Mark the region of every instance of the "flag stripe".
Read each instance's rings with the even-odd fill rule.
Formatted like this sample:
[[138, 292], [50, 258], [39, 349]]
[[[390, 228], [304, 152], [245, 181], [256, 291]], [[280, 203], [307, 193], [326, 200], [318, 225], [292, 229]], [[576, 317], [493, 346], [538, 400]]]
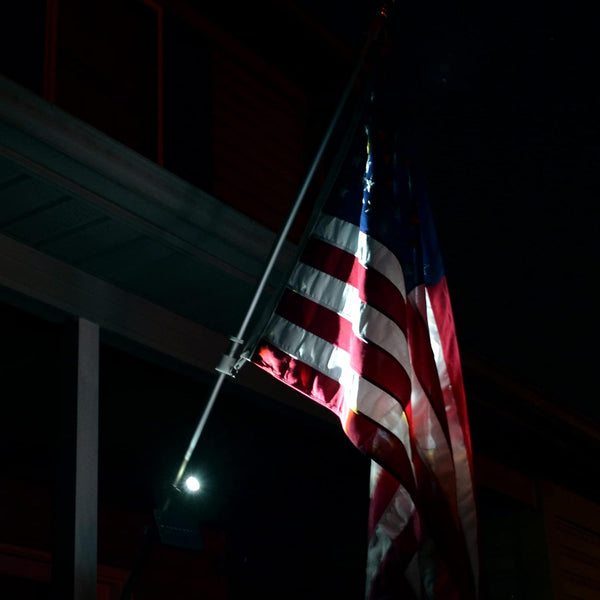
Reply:
[[[428, 288], [429, 310], [432, 316], [429, 321], [435, 324], [439, 341], [439, 357], [436, 361], [443, 386], [445, 401], [452, 440], [453, 457], [455, 466], [458, 510], [463, 531], [467, 540], [471, 563], [477, 566], [479, 560], [476, 551], [478, 545], [475, 513], [472, 509], [475, 504], [474, 480], [472, 451], [464, 388], [461, 372], [461, 365], [456, 338], [452, 311], [448, 292], [446, 279], [444, 277], [439, 283]], [[478, 571], [476, 566], [474, 574]]]
[[295, 359], [283, 349], [264, 342], [257, 350], [252, 360], [256, 365], [270, 373], [278, 379], [326, 407], [336, 414], [340, 419], [344, 419], [345, 409], [343, 394], [343, 389], [339, 382], [325, 375], [313, 367], [300, 360]]
[[403, 271], [398, 258], [386, 246], [364, 233], [357, 225], [324, 212], [320, 217], [311, 235], [311, 239], [320, 239], [357, 257], [360, 262], [364, 267], [374, 269], [388, 279], [400, 292], [405, 299], [406, 291]]
[[[443, 363], [443, 369], [440, 369], [440, 377], [447, 378], [447, 385], [443, 386], [444, 391], [455, 406], [459, 422], [456, 430], [459, 430], [469, 457], [472, 458], [472, 452], [465, 396], [464, 385], [461, 372], [461, 361], [455, 334], [455, 327], [446, 280], [444, 277], [439, 283], [428, 288], [428, 296], [431, 308], [431, 314], [434, 315], [442, 354], [439, 363]], [[437, 317], [443, 315], [442, 319]]]
[[[334, 409], [338, 402], [327, 402], [322, 394], [317, 394], [317, 390], [327, 389], [332, 396], [343, 396], [347, 410], [359, 412], [378, 423], [392, 433], [408, 447], [408, 426], [401, 406], [398, 400], [382, 389], [353, 371], [347, 353], [281, 317], [274, 317], [267, 338], [268, 342], [259, 348], [260, 366], [279, 376], [285, 383], [298, 385], [303, 393], [318, 395], [318, 400], [336, 412], [345, 424], [342, 412]], [[290, 364], [293, 359], [296, 368], [301, 370], [303, 378], [294, 378]], [[309, 387], [301, 382], [311, 382]]]
[[[376, 463], [382, 466], [385, 470], [396, 478], [396, 489], [401, 484], [414, 504], [416, 496], [416, 484], [412, 464], [412, 459], [408, 452], [408, 448], [394, 435], [390, 434], [388, 430], [361, 413], [350, 413], [344, 427], [346, 434], [358, 448], [372, 457], [374, 448], [378, 449]], [[386, 504], [380, 499], [377, 505], [383, 510]], [[381, 515], [370, 524], [370, 532], [374, 527]]]
[[[348, 436], [358, 448], [369, 455], [376, 455], [376, 462], [397, 479], [397, 485], [402, 485], [422, 515], [431, 526], [430, 536], [435, 540], [444, 562], [456, 566], [460, 572], [464, 563], [469, 560], [463, 536], [447, 497], [421, 455], [414, 434], [410, 437], [412, 450], [412, 464], [415, 469], [417, 486], [415, 486], [407, 453], [402, 443], [377, 423], [369, 421], [363, 414], [350, 414], [345, 430]], [[371, 504], [369, 531], [372, 533], [382, 520], [390, 517], [386, 513], [388, 507], [383, 499]], [[473, 597], [472, 584], [467, 582], [462, 589], [465, 598]]]
[[358, 289], [361, 300], [385, 314], [394, 321], [405, 331], [406, 327], [406, 315], [404, 298], [396, 286], [389, 280], [374, 269], [366, 269], [355, 256], [320, 240], [311, 239], [308, 243], [302, 256], [301, 261]]
[[413, 581], [405, 576], [405, 572], [409, 569], [411, 562], [416, 562], [415, 555], [417, 544], [413, 531], [413, 524], [409, 523], [400, 535], [392, 540], [391, 546], [382, 562], [380, 572], [385, 573], [385, 577], [379, 577], [371, 593], [374, 598], [399, 598], [403, 600], [419, 599], [425, 596], [419, 581]]
[[420, 300], [415, 297], [423, 293], [423, 289], [416, 289], [409, 295], [408, 308], [407, 312], [410, 323], [410, 341], [411, 353], [419, 357], [419, 361], [413, 361], [413, 370], [433, 409], [449, 445], [449, 434], [445, 411], [443, 395], [427, 329], [427, 325], [422, 318], [419, 308], [414, 304]]
[[399, 401], [405, 403], [409, 400], [411, 387], [409, 378], [405, 370], [399, 365], [395, 358], [374, 344], [367, 344], [354, 334], [352, 323], [345, 319], [341, 318], [331, 310], [307, 298], [286, 290], [277, 311], [280, 316], [350, 354], [350, 365], [354, 372], [360, 376], [372, 381], [392, 395]]
[[456, 526], [451, 509], [448, 505], [448, 498], [435, 483], [435, 479], [425, 464], [418, 452], [413, 452], [413, 459], [419, 492], [419, 509], [427, 523], [429, 536], [434, 540], [439, 553], [443, 561], [450, 569], [449, 575], [453, 581], [453, 586], [461, 593], [456, 597], [462, 600], [472, 599], [476, 597], [473, 575], [470, 569], [465, 569], [464, 566], [470, 564], [470, 557], [464, 535], [459, 526]]
[[429, 401], [418, 381], [413, 377], [413, 388], [410, 405], [405, 409], [410, 426], [410, 433], [409, 438], [417, 447], [420, 455], [435, 478], [433, 482], [442, 489], [444, 494], [450, 499], [453, 519], [457, 520], [456, 502], [451, 501], [456, 495], [455, 470], [453, 462], [454, 458], [452, 450], [448, 443]]
[[329, 275], [300, 262], [291, 274], [288, 287], [301, 295], [312, 299], [325, 307], [329, 308], [339, 316], [352, 322], [355, 335], [368, 342], [374, 343], [393, 355], [406, 371], [410, 372], [410, 362], [405, 332], [391, 319], [368, 304], [361, 301], [359, 290]]

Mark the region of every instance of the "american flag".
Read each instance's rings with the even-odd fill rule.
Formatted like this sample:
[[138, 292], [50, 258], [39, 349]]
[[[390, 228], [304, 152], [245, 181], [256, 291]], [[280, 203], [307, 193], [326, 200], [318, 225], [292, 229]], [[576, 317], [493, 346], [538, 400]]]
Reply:
[[446, 279], [425, 191], [392, 113], [374, 94], [334, 191], [322, 209], [279, 302], [251, 359], [253, 363], [335, 413], [353, 444], [371, 458], [368, 563], [366, 577], [366, 596], [369, 600], [422, 598], [467, 600], [477, 598], [478, 578], [477, 520], [473, 483], [471, 442], [460, 361]]

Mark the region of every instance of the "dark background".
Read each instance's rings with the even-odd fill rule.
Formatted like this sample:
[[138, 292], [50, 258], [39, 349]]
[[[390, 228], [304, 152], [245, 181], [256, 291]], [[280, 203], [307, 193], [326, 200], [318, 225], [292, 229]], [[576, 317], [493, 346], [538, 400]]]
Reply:
[[[600, 153], [598, 132], [597, 39], [595, 20], [577, 5], [527, 2], [456, 3], [428, 2], [396, 3], [397, 38], [402, 50], [397, 74], [406, 97], [402, 105], [417, 134], [446, 267], [459, 344], [465, 360], [482, 360], [510, 380], [540, 392], [544, 400], [600, 424], [596, 382], [597, 330], [595, 282]], [[207, 424], [192, 464], [207, 485], [197, 504], [185, 506], [189, 518], [225, 529], [231, 542], [231, 568], [241, 596], [269, 582], [272, 594], [289, 597], [362, 597], [368, 500], [368, 464], [346, 439], [337, 423], [254, 395], [228, 381]], [[102, 504], [145, 511], [149, 521], [184, 454], [214, 379], [121, 350], [105, 337], [102, 345], [100, 493]], [[298, 82], [313, 88], [316, 106], [311, 126], [315, 149], [344, 86], [378, 3], [297, 1], [313, 24], [300, 30], [281, 2], [232, 2], [197, 5]], [[9, 400], [3, 404], [3, 475], [53, 481], [54, 457], [47, 449], [54, 443], [59, 362], [56, 345], [60, 324], [35, 320], [7, 306], [3, 308], [3, 330], [11, 343], [2, 357], [3, 390]], [[494, 415], [485, 418], [470, 393], [487, 394], [469, 372], [466, 384], [477, 450], [486, 449], [486, 437], [493, 433]], [[518, 463], [523, 433], [517, 425], [502, 430], [502, 444], [495, 449]], [[532, 442], [531, 474], [551, 473], [556, 464], [544, 459], [545, 447]], [[31, 419], [31, 398], [43, 399]], [[319, 41], [316, 30], [329, 37], [329, 45]], [[513, 403], [506, 409], [518, 417], [520, 408]], [[505, 399], [495, 396], [488, 399], [499, 407]], [[562, 437], [560, 428], [547, 435]]]
[[425, 2], [416, 7], [401, 3], [394, 9], [406, 63], [399, 65], [400, 85], [406, 88], [406, 106], [421, 146], [455, 314], [458, 339], [464, 352], [485, 360], [519, 380], [542, 391], [545, 398], [598, 422], [600, 410], [595, 387], [597, 320], [595, 316], [594, 272], [597, 265], [599, 166], [598, 88], [595, 75], [599, 53], [593, 22], [582, 6], [529, 1], [476, 4]]
[[[584, 3], [568, 4], [530, 0], [523, 2], [429, 2], [390, 3], [394, 38], [400, 49], [397, 73], [402, 105], [420, 149], [445, 262], [461, 348], [543, 392], [544, 397], [597, 423], [600, 418], [599, 404], [595, 399], [595, 340], [597, 335], [593, 275], [597, 263], [598, 207], [600, 159], [597, 74], [599, 51], [594, 19]], [[295, 4], [349, 53], [343, 61], [313, 33], [298, 33], [280, 2], [217, 4], [206, 8], [229, 29], [298, 80], [312, 86], [322, 105], [313, 118], [322, 123], [315, 132], [323, 132], [349, 76], [349, 66], [366, 40], [366, 33], [381, 2], [319, 2], [304, 0]]]

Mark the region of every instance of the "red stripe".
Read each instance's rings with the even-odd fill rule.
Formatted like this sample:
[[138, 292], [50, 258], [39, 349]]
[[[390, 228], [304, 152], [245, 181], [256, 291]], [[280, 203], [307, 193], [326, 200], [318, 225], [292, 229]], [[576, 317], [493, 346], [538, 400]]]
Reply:
[[[421, 516], [428, 529], [427, 534], [433, 539], [441, 557], [442, 562], [448, 565], [451, 575], [455, 580], [454, 584], [461, 593], [460, 600], [469, 600], [476, 597], [473, 574], [465, 537], [444, 492], [440, 487], [435, 476], [420, 456], [417, 450], [414, 436], [411, 429], [412, 458], [416, 476], [418, 493], [418, 509]], [[412, 421], [409, 417], [409, 428]], [[406, 411], [410, 413], [410, 406]]]
[[[462, 375], [460, 354], [455, 333], [455, 323], [445, 276], [435, 285], [428, 288], [432, 308], [435, 315], [445, 362], [450, 381], [469, 462], [472, 472], [472, 449], [470, 432], [463, 379]], [[471, 471], [471, 479], [474, 480], [474, 475]]]
[[[466, 565], [470, 563], [466, 540], [457, 511], [456, 502], [456, 491], [450, 499], [442, 490], [434, 474], [429, 471], [429, 467], [421, 462], [416, 452], [413, 452], [419, 490], [425, 493], [424, 502], [427, 507], [427, 519], [430, 524], [438, 519], [435, 531], [446, 531], [444, 535], [439, 537], [440, 545], [444, 561], [452, 565], [457, 553], [462, 555]], [[412, 293], [409, 299], [409, 336], [412, 352], [420, 359], [413, 361], [415, 372], [425, 392], [444, 431], [448, 443], [451, 449], [448, 423], [446, 418], [445, 401], [434, 356], [431, 347], [426, 323], [414, 303], [414, 297]], [[447, 290], [444, 284], [435, 288], [428, 288], [443, 351], [454, 348], [455, 356], [444, 354], [445, 361], [458, 358], [458, 350], [454, 333], [454, 325], [450, 307], [443, 297]], [[450, 384], [457, 387], [451, 391], [457, 393], [462, 399], [466, 419], [466, 406], [464, 402], [464, 389], [458, 361], [458, 373], [455, 366], [450, 376]], [[473, 482], [472, 457], [468, 448], [470, 475]], [[467, 589], [474, 586], [473, 579], [462, 583]], [[461, 422], [462, 429], [468, 436], [468, 423]], [[457, 573], [461, 573], [460, 565], [454, 565]], [[446, 544], [448, 539], [455, 539], [451, 545]], [[454, 473], [453, 482], [457, 481]], [[410, 419], [411, 428], [414, 422]]]
[[272, 345], [263, 341], [254, 354], [252, 361], [255, 365], [269, 373], [287, 385], [302, 393], [330, 410], [341, 418], [343, 410], [343, 388], [338, 382], [330, 378], [306, 364], [293, 358], [288, 354]]
[[[345, 428], [346, 434], [356, 447], [370, 457], [376, 462], [395, 479], [396, 487], [400, 484], [406, 489], [415, 504], [417, 504], [417, 491], [410, 458], [404, 445], [399, 439], [390, 432], [361, 413], [350, 413]], [[381, 517], [386, 506], [383, 496], [378, 503], [372, 505], [369, 524], [369, 535], [371, 535], [374, 527]]]
[[368, 600], [387, 600], [391, 598], [407, 600], [425, 596], [422, 592], [417, 596], [413, 588], [422, 589], [422, 581], [413, 581], [411, 586], [406, 575], [406, 569], [415, 555], [418, 551], [419, 537], [415, 515], [413, 515], [399, 536], [394, 539], [384, 558], [381, 562], [376, 575], [370, 583], [370, 588], [368, 596]]
[[444, 399], [434, 355], [430, 343], [429, 332], [426, 323], [414, 303], [413, 291], [409, 296], [407, 309], [408, 325], [408, 337], [412, 361], [412, 366], [415, 374], [432, 407], [448, 443], [451, 447], [448, 424], [445, 411]]
[[[444, 276], [436, 285], [429, 287], [429, 294], [432, 307], [435, 316], [446, 366], [453, 395], [467, 457], [471, 484], [475, 481], [471, 438], [462, 372], [460, 355], [458, 345], [452, 308], [446, 279]], [[479, 540], [479, 523], [475, 520], [475, 539]], [[472, 484], [474, 511], [476, 506], [476, 489]], [[477, 541], [476, 547], [480, 547]]]
[[[465, 575], [465, 565], [468, 571], [470, 563], [465, 540], [452, 515], [447, 499], [439, 487], [435, 478], [420, 458], [411, 437], [413, 448], [413, 461], [417, 475], [417, 492], [415, 486], [410, 462], [406, 449], [398, 439], [363, 415], [351, 414], [346, 433], [355, 445], [383, 467], [381, 488], [376, 492], [371, 500], [369, 514], [369, 537], [385, 512], [398, 486], [403, 485], [415, 503], [416, 509], [428, 527], [427, 535], [434, 541], [440, 572], [447, 573], [448, 581], [443, 585], [445, 598], [458, 598], [465, 600], [475, 597], [472, 573]], [[382, 564], [384, 572], [388, 568]]]
[[[407, 451], [401, 442], [387, 431], [361, 414], [352, 414], [349, 420], [346, 433], [355, 445], [383, 467], [385, 471], [379, 476], [386, 478], [393, 477], [397, 480], [396, 485], [403, 485], [415, 503], [416, 509], [428, 527], [428, 536], [434, 541], [440, 563], [440, 568], [449, 572], [453, 581], [447, 583], [446, 590], [460, 590], [460, 595], [452, 595], [448, 592], [448, 598], [470, 599], [475, 597], [473, 575], [470, 571], [470, 562], [465, 539], [456, 520], [446, 497], [433, 474], [422, 460], [417, 450], [413, 432], [411, 431], [412, 464], [416, 474], [416, 486]], [[374, 527], [383, 515], [394, 492], [393, 484], [388, 482], [380, 492], [380, 496], [372, 498], [369, 515], [369, 538], [372, 534]], [[465, 564], [470, 572], [465, 574]], [[408, 412], [410, 425], [410, 406]]]
[[386, 277], [372, 268], [368, 269], [364, 267], [354, 255], [321, 240], [310, 238], [301, 258], [302, 262], [350, 285], [358, 289], [361, 300], [377, 309], [398, 324], [402, 330], [406, 332], [406, 312], [405, 301], [401, 293], [395, 285]]
[[371, 539], [375, 528], [390, 505], [395, 495], [401, 486], [397, 478], [393, 476], [389, 470], [384, 470], [380, 472], [374, 488], [371, 493], [369, 511], [368, 534]]
[[[474, 597], [472, 574], [470, 579], [463, 575], [465, 565], [470, 565], [465, 539], [456, 523], [446, 497], [440, 488], [435, 477], [421, 459], [415, 446], [414, 438], [411, 434], [412, 454], [417, 480], [415, 487], [410, 459], [403, 444], [389, 432], [363, 415], [353, 413], [347, 423], [346, 432], [353, 443], [386, 470], [379, 477], [395, 477], [397, 485], [402, 485], [412, 498], [417, 510], [429, 528], [428, 535], [433, 539], [440, 554], [439, 558], [450, 570], [458, 580], [452, 585], [461, 591], [465, 600]], [[369, 538], [372, 534], [374, 527], [381, 518], [395, 490], [389, 481], [380, 492], [381, 496], [371, 500], [369, 516]]]
[[356, 336], [352, 329], [352, 323], [331, 310], [286, 288], [277, 310], [278, 315], [349, 353], [351, 358], [351, 366], [360, 375], [386, 391], [404, 405], [410, 400], [411, 383], [408, 375], [400, 363], [385, 350], [373, 343], [366, 343]]
[[276, 311], [280, 316], [315, 335], [336, 346], [349, 351], [356, 336], [354, 335], [351, 322], [334, 311], [309, 298], [303, 296], [289, 289], [284, 290], [282, 297]]

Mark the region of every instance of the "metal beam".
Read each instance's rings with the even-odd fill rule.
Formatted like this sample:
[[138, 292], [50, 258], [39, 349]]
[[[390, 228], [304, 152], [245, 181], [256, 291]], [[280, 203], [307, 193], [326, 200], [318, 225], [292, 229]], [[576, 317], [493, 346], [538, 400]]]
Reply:
[[207, 371], [213, 370], [227, 345], [227, 338], [142, 298], [5, 236], [0, 235], [0, 284], [66, 313], [88, 319], [102, 328], [176, 359]]
[[[0, 285], [68, 314], [82, 317], [98, 324], [101, 329], [204, 372], [212, 373], [230, 343], [227, 337], [85, 272], [5, 236], [0, 234]], [[257, 369], [243, 369], [235, 381], [240, 385], [329, 421], [337, 418], [333, 414]]]

